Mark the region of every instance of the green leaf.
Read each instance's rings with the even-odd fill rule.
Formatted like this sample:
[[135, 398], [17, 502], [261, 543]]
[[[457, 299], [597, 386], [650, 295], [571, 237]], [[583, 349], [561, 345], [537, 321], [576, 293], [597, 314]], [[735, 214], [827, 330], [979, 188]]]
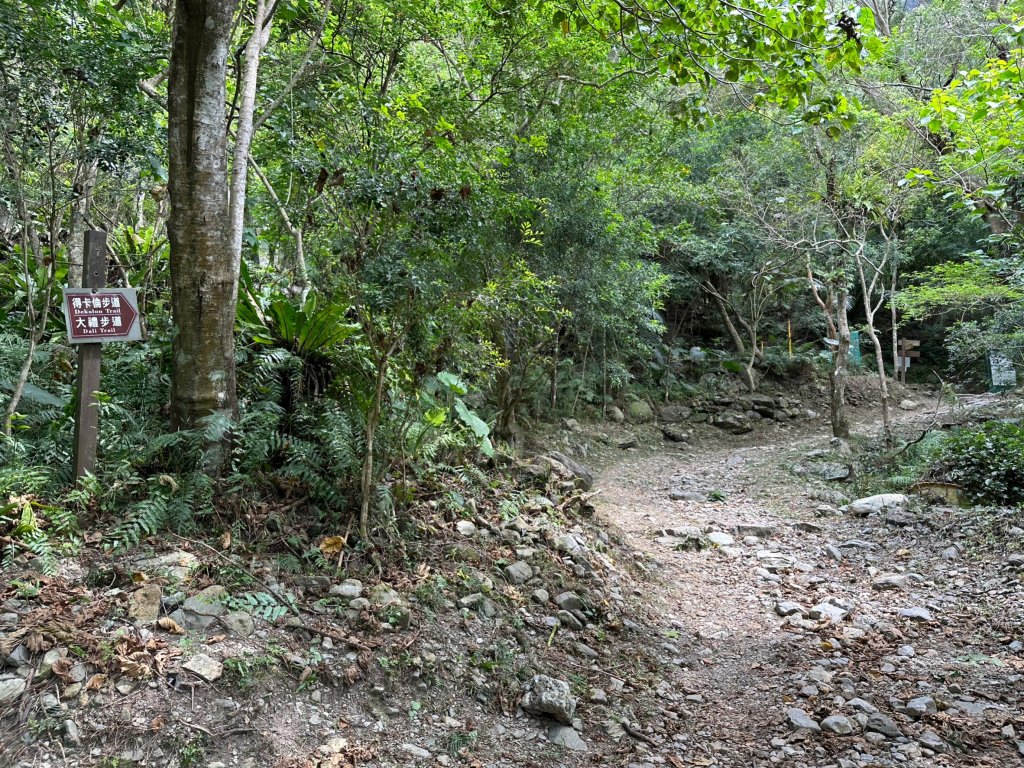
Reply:
[[461, 398], [456, 398], [454, 402], [455, 409], [459, 417], [474, 433], [480, 439], [486, 438], [490, 432], [490, 428], [487, 423], [468, 407]]

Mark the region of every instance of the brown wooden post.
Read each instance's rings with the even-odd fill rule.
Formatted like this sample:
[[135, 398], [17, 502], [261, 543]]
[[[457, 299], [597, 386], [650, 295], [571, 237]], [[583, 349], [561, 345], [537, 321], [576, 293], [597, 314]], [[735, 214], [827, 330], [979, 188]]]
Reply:
[[[73, 462], [75, 478], [79, 481], [85, 474], [94, 472], [96, 465], [99, 420], [98, 403], [95, 394], [100, 388], [100, 370], [102, 345], [98, 343], [78, 344], [78, 365]], [[106, 232], [90, 230], [85, 232], [84, 253], [83, 288], [92, 289], [101, 289], [105, 287], [106, 273]]]

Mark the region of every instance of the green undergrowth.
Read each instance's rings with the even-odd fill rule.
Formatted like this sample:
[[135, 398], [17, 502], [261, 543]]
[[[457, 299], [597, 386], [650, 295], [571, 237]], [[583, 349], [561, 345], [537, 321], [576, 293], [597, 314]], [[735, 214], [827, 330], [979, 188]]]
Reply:
[[1024, 504], [1024, 426], [1016, 420], [991, 420], [977, 425], [945, 430], [936, 429], [928, 432], [919, 439], [895, 451], [885, 451], [879, 447], [866, 452], [864, 459], [865, 472], [856, 485], [858, 493], [905, 492], [922, 483], [946, 483], [957, 487], [965, 503], [1018, 507]]

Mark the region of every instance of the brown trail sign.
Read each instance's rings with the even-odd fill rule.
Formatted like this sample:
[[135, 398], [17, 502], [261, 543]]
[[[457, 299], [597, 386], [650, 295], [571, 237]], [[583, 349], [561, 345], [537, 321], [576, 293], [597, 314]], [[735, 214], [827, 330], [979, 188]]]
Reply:
[[140, 316], [135, 289], [106, 288], [106, 232], [91, 230], [85, 233], [83, 288], [65, 288], [63, 304], [69, 344], [79, 344], [73, 465], [75, 478], [79, 479], [96, 468], [98, 429], [98, 404], [95, 393], [100, 389], [100, 370], [102, 343], [141, 340]]
[[75, 344], [141, 340], [141, 330], [135, 289], [64, 289], [64, 307], [69, 343]]
[[910, 366], [912, 358], [919, 358], [921, 354], [916, 348], [922, 343], [918, 340], [904, 339], [900, 339], [898, 345], [898, 356], [899, 368], [898, 373], [902, 384], [906, 384], [906, 373]]

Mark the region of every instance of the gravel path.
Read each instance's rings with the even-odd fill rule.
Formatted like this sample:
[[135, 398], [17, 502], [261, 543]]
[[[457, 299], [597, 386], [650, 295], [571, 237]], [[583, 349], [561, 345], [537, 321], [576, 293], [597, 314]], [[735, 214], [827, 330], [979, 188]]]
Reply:
[[[641, 552], [650, 576], [650, 604], [666, 621], [661, 643], [666, 659], [662, 713], [646, 713], [651, 750], [633, 765], [809, 766], [838, 767], [905, 765], [1024, 766], [1024, 655], [1024, 580], [1020, 513], [1007, 510], [984, 515], [912, 502], [907, 510], [856, 518], [838, 511], [835, 497], [847, 487], [795, 475], [792, 466], [830, 449], [827, 432], [777, 429], [740, 438], [714, 436], [684, 452], [623, 455], [600, 472], [598, 509]], [[869, 417], [858, 431], [873, 430]], [[927, 417], [902, 414], [907, 422]]]

